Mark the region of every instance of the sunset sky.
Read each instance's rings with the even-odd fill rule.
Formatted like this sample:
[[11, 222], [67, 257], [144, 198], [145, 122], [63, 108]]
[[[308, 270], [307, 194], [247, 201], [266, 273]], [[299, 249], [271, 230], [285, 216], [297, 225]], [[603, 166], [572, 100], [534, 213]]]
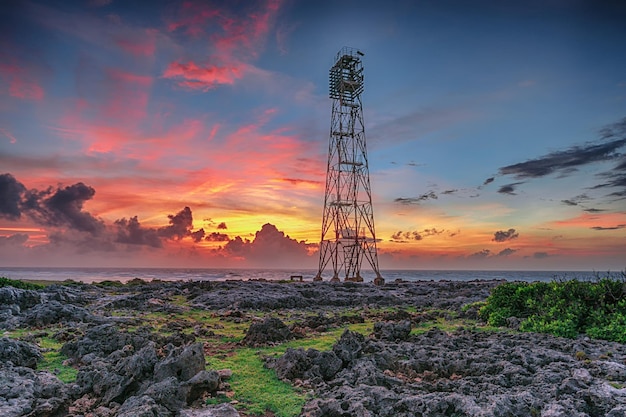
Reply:
[[364, 116], [381, 269], [452, 269], [625, 270], [626, 260], [626, 4], [622, 1], [373, 1], [283, 0], [235, 1], [9, 0], [0, 6], [0, 266], [286, 267], [313, 268], [317, 267], [331, 108], [327, 76], [337, 51], [347, 45], [365, 52]]

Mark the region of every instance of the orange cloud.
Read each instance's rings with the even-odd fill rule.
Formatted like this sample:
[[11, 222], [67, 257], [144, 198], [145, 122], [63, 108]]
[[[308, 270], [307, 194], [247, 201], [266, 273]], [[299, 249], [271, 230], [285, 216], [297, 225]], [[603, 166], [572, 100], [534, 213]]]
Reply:
[[547, 226], [556, 228], [563, 227], [572, 227], [596, 230], [611, 230], [622, 225], [626, 225], [626, 213], [596, 213], [592, 214], [588, 213], [584, 213], [574, 218], [551, 222]]

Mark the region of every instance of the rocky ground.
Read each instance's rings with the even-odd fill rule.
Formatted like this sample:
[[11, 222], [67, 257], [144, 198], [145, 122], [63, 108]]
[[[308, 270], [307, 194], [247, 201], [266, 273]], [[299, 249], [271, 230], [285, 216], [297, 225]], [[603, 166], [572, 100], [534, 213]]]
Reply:
[[486, 298], [498, 281], [393, 283], [378, 287], [369, 284], [293, 282], [277, 283], [252, 281], [147, 283], [137, 280], [121, 287], [115, 283], [54, 285], [35, 291], [8, 287], [0, 288], [0, 380], [0, 416], [44, 416], [105, 417], [119, 416], [184, 417], [286, 415], [279, 409], [254, 412], [254, 401], [239, 392], [233, 370], [213, 368], [214, 359], [231, 359], [240, 348], [257, 353], [273, 377], [288, 382], [295, 396], [302, 399], [302, 416], [541, 416], [545, 417], [626, 416], [626, 346], [581, 338], [573, 340], [503, 329], [488, 329], [476, 320], [476, 309], [461, 307]]

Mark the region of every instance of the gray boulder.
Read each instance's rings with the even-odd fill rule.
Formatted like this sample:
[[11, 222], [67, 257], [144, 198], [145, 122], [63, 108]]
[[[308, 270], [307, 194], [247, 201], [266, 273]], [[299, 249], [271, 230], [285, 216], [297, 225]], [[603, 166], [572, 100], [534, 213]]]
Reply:
[[142, 396], [133, 396], [128, 398], [119, 409], [117, 413], [117, 417], [173, 417], [174, 414], [162, 405], [156, 403], [154, 399], [146, 395]]
[[411, 324], [410, 320], [403, 320], [398, 323], [392, 322], [376, 322], [374, 325], [374, 337], [378, 339], [390, 341], [407, 340], [410, 334], [411, 330]]
[[25, 326], [38, 327], [46, 326], [51, 324], [64, 323], [64, 324], [71, 323], [86, 322], [93, 321], [95, 317], [85, 308], [69, 304], [64, 304], [58, 301], [49, 301], [37, 305], [28, 310], [28, 311], [22, 319], [21, 324]]
[[0, 288], [0, 305], [4, 306], [13, 305], [19, 308], [18, 312], [28, 309], [40, 303], [41, 301], [41, 296], [37, 291], [31, 290], [24, 290], [8, 286]]
[[252, 323], [250, 326], [244, 338], [241, 343], [248, 346], [255, 347], [266, 345], [270, 343], [287, 341], [293, 338], [293, 334], [285, 324], [279, 318], [267, 317], [262, 322]]
[[81, 339], [70, 341], [64, 344], [61, 349], [61, 353], [71, 358], [79, 359], [88, 354], [92, 354], [98, 357], [104, 357], [114, 352], [121, 350], [126, 346], [130, 346], [136, 351], [150, 343], [150, 330], [143, 328], [138, 329], [134, 332], [120, 332], [115, 325], [111, 323], [91, 327]]
[[195, 375], [190, 379], [182, 384], [183, 387], [188, 387], [189, 389], [187, 396], [187, 403], [190, 404], [200, 398], [201, 398], [204, 393], [209, 392], [214, 392], [219, 389], [221, 380], [218, 371], [212, 371], [202, 370]]
[[38, 362], [43, 359], [43, 357], [38, 346], [25, 342], [4, 337], [0, 339], [0, 362], [12, 362], [13, 365], [18, 366], [22, 366], [34, 369], [36, 368]]
[[206, 365], [202, 343], [197, 343], [184, 347], [173, 348], [164, 360], [156, 364], [154, 371], [154, 380], [161, 381], [172, 376], [177, 378], [179, 381], [184, 382], [189, 380], [199, 372], [205, 369]]
[[38, 416], [45, 417], [59, 417], [67, 415], [69, 400], [67, 387], [55, 376], [48, 372], [37, 372], [29, 368], [14, 366], [10, 363], [2, 363], [0, 367], [0, 415], [4, 417]]
[[333, 351], [342, 362], [344, 367], [348, 365], [352, 361], [360, 357], [365, 341], [364, 336], [360, 334], [346, 329], [338, 341], [333, 347]]
[[185, 409], [180, 412], [180, 417], [240, 417], [239, 413], [232, 405], [227, 403], [223, 403], [218, 405], [210, 406], [200, 409]]

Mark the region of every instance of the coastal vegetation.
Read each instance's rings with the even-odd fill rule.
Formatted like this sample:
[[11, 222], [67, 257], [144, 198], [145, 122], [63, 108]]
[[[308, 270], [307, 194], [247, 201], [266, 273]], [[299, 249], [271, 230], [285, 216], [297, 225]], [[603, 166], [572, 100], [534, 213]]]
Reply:
[[29, 290], [35, 290], [43, 288], [43, 286], [36, 283], [28, 282], [20, 280], [16, 280], [4, 277], [0, 277], [0, 288], [4, 287], [9, 286], [20, 289]]
[[552, 334], [561, 337], [574, 338], [581, 334], [597, 339], [626, 343], [626, 273], [621, 273], [621, 277], [597, 277], [592, 280], [557, 280], [550, 282], [512, 282], [504, 283], [494, 288], [485, 302], [479, 304], [479, 316], [492, 326], [509, 326], [512, 321], [519, 320], [519, 330]]

